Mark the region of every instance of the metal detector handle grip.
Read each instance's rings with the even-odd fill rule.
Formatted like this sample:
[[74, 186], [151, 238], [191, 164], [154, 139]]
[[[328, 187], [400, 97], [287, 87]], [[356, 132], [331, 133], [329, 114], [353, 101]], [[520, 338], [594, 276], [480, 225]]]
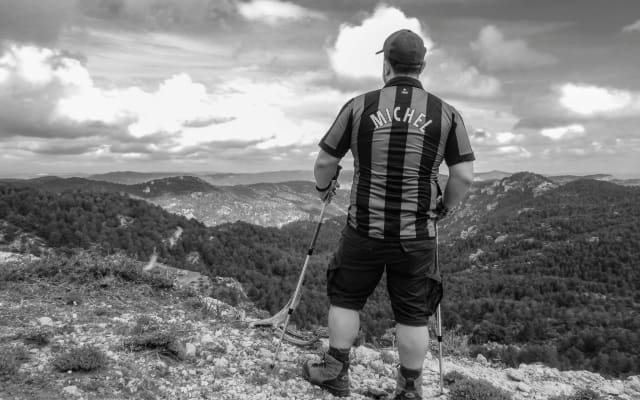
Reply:
[[323, 204], [327, 204], [331, 202], [336, 190], [339, 185], [338, 180], [339, 174], [342, 168], [340, 165], [337, 165], [335, 174], [332, 178], [328, 186], [324, 189], [319, 189], [316, 185], [316, 189], [322, 194], [321, 200], [322, 199]]
[[[338, 184], [338, 180], [340, 173], [342, 169], [341, 165], [338, 164], [336, 170], [335, 174], [332, 179], [330, 184], [331, 186], [331, 192], [333, 192]], [[331, 200], [329, 199], [333, 196], [329, 196], [328, 199]]]

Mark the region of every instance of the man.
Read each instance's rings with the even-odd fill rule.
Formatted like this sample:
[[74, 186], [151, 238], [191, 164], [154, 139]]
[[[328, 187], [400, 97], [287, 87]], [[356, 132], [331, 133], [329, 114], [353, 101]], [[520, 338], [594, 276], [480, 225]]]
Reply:
[[[314, 169], [316, 184], [321, 199], [326, 199], [340, 161], [350, 149], [354, 158], [354, 175], [347, 224], [327, 272], [327, 290], [331, 305], [328, 320], [331, 347], [320, 362], [308, 361], [302, 366], [304, 378], [338, 396], [349, 396], [349, 351], [359, 331], [359, 313], [386, 269], [388, 290], [394, 314], [400, 363], [395, 399], [421, 399], [422, 389], [421, 381], [424, 358], [428, 349], [427, 320], [434, 312], [442, 297], [441, 275], [435, 264], [435, 220], [442, 217], [462, 199], [472, 182], [474, 157], [464, 123], [459, 113], [451, 106], [423, 89], [418, 78], [424, 69], [426, 49], [421, 38], [410, 30], [399, 30], [384, 41], [383, 88], [356, 97], [347, 102], [322, 140]], [[438, 169], [444, 159], [449, 169], [449, 176], [443, 196], [439, 198]]]

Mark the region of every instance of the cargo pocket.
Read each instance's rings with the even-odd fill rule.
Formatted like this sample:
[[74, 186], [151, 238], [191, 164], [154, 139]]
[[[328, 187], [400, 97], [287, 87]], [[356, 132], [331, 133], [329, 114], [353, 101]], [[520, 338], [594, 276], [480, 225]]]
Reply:
[[411, 265], [422, 270], [425, 276], [433, 280], [440, 282], [442, 279], [439, 268], [435, 262], [436, 241], [432, 239], [425, 240], [416, 240], [402, 241], [401, 244], [402, 249], [409, 261]]
[[343, 251], [343, 240], [340, 240], [338, 246], [336, 250], [333, 254], [329, 262], [327, 272], [327, 288], [328, 293], [332, 285], [331, 284], [335, 276], [338, 269], [342, 265]]
[[444, 294], [444, 290], [443, 285], [441, 281], [437, 281], [433, 279], [427, 278], [427, 286], [425, 295], [425, 299], [427, 315], [432, 315], [436, 313], [437, 308], [440, 303], [442, 299]]

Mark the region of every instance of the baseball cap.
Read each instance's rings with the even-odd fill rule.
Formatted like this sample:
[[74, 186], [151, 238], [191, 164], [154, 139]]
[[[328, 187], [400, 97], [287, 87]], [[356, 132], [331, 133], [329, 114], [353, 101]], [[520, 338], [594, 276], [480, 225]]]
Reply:
[[388, 59], [397, 63], [412, 65], [417, 65], [423, 62], [427, 50], [421, 37], [409, 29], [402, 29], [391, 34], [384, 42], [383, 49], [375, 53], [378, 54], [384, 52], [384, 56]]

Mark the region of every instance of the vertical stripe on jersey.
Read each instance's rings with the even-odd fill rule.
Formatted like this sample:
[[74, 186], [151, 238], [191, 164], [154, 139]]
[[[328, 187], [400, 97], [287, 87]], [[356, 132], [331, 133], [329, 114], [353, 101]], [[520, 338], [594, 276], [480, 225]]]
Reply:
[[421, 166], [423, 169], [423, 175], [429, 178], [421, 180], [418, 191], [418, 212], [416, 218], [416, 233], [418, 237], [424, 237], [428, 236], [428, 229], [427, 225], [429, 217], [428, 213], [433, 207], [432, 203], [435, 199], [437, 191], [434, 190], [437, 177], [439, 164], [436, 163], [441, 142], [441, 136], [447, 136], [441, 134], [442, 118], [442, 103], [440, 99], [428, 93], [426, 105], [426, 118], [433, 121], [425, 130], [422, 154]]
[[360, 179], [360, 170], [358, 148], [358, 134], [360, 127], [360, 122], [363, 116], [364, 103], [365, 99], [365, 94], [358, 96], [353, 100], [352, 113], [353, 118], [352, 131], [350, 136], [351, 138], [351, 149], [354, 161], [354, 172], [352, 184], [352, 189], [350, 195], [350, 203], [348, 214], [348, 222], [352, 227], [356, 227], [356, 213], [357, 207], [355, 207], [357, 190]]
[[381, 89], [365, 94], [363, 111], [360, 120], [359, 128], [357, 132], [357, 157], [359, 161], [359, 169], [360, 173], [356, 189], [356, 228], [360, 231], [368, 235], [370, 224], [369, 202], [371, 185], [371, 168], [372, 138], [374, 131], [374, 125], [372, 120], [367, 115], [377, 112], [381, 93]]
[[412, 94], [414, 88], [409, 86], [398, 86], [396, 89], [395, 99], [393, 110], [399, 107], [400, 121], [393, 118], [390, 132], [389, 147], [387, 161], [387, 172], [385, 193], [386, 211], [384, 218], [384, 237], [400, 237], [401, 224], [400, 223], [403, 191], [403, 182], [405, 153], [407, 140], [408, 122], [404, 122], [402, 118], [406, 110], [411, 107]]
[[[384, 230], [385, 228], [385, 217], [388, 207], [385, 200], [386, 192], [386, 181], [388, 166], [388, 156], [392, 127], [391, 120], [388, 123], [374, 131], [371, 140], [372, 155], [371, 160], [371, 177], [369, 196], [369, 236], [379, 238], [385, 238]], [[387, 110], [392, 110], [396, 101], [396, 95], [397, 87], [386, 87], [381, 90], [377, 110], [381, 110], [388, 117]]]
[[[400, 235], [402, 239], [416, 238], [416, 218], [418, 207], [418, 197], [420, 181], [428, 180], [429, 176], [424, 174], [421, 167], [424, 139], [424, 134], [419, 128], [420, 124], [427, 121], [423, 120], [417, 125], [409, 125], [404, 164], [403, 194], [402, 198], [400, 230]], [[414, 90], [412, 95], [411, 106], [415, 110], [414, 121], [418, 118], [418, 114], [426, 112], [427, 95], [425, 91], [421, 90]]]

